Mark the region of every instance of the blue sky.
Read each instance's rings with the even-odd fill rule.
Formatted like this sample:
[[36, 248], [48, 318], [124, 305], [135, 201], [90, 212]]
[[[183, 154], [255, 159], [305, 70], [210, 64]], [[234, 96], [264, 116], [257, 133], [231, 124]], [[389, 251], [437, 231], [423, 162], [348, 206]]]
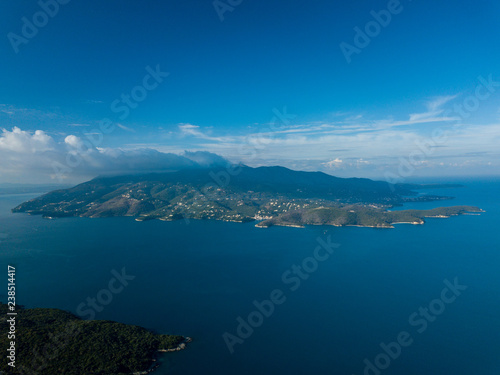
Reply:
[[[419, 176], [500, 175], [499, 143], [500, 139], [500, 5], [494, 1], [345, 1], [251, 1], [247, 0], [121, 1], [42, 0], [49, 8], [33, 1], [3, 2], [0, 47], [0, 158], [0, 182], [44, 182], [54, 180], [54, 161], [66, 167], [65, 181], [77, 182], [101, 173], [115, 172], [116, 159], [154, 150], [161, 152], [209, 151], [248, 165], [280, 165], [303, 170], [321, 170], [338, 176], [361, 176], [402, 180]], [[111, 121], [113, 130], [100, 137], [101, 120]], [[354, 40], [359, 29], [365, 34], [364, 45]], [[357, 50], [346, 58], [341, 43]], [[141, 100], [125, 102], [122, 95], [133, 95]], [[36, 36], [26, 25], [35, 22]], [[68, 162], [68, 155], [77, 154], [74, 163]], [[84, 141], [92, 147], [77, 149]], [[43, 16], [46, 8], [54, 15]]]

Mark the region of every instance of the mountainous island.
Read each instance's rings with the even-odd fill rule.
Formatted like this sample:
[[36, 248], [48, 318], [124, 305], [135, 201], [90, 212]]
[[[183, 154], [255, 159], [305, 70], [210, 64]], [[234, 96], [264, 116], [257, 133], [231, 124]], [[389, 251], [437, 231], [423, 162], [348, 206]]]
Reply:
[[7, 320], [13, 317], [7, 315], [8, 308], [6, 304], [0, 303], [0, 347], [8, 349], [14, 339], [16, 350], [16, 367], [12, 368], [5, 357], [0, 366], [0, 373], [35, 374], [45, 375], [63, 374], [70, 375], [93, 374], [121, 375], [128, 374], [147, 374], [157, 367], [155, 355], [159, 352], [182, 350], [190, 339], [182, 336], [156, 334], [140, 327], [110, 321], [84, 320], [68, 312], [56, 309], [40, 308], [27, 309], [16, 305], [16, 324], [15, 337], [12, 337]]
[[281, 167], [256, 167], [240, 166], [190, 169], [170, 172], [138, 175], [99, 177], [71, 188], [53, 191], [42, 196], [23, 203], [11, 211], [42, 215], [47, 218], [68, 217], [92, 217], [134, 216], [139, 221], [158, 219], [167, 221], [183, 219], [208, 219], [241, 222], [257, 221], [257, 227], [269, 227], [274, 225], [295, 226], [311, 225], [362, 226], [389, 228], [395, 223], [423, 224], [426, 217], [446, 217], [474, 212], [483, 212], [478, 207], [466, 206], [443, 207], [430, 210], [411, 210], [389, 211], [392, 207], [401, 205], [406, 202], [420, 202], [453, 199], [449, 197], [430, 195], [419, 195], [415, 190], [427, 187], [449, 187], [453, 185], [434, 185], [396, 184], [360, 178], [339, 178], [320, 172], [300, 172]]

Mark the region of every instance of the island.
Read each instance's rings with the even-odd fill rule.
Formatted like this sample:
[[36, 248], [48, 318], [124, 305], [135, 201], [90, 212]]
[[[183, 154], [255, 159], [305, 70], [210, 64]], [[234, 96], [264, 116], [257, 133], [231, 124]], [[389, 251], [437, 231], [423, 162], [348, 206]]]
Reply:
[[447, 201], [453, 197], [420, 194], [415, 190], [429, 188], [460, 187], [455, 185], [390, 184], [386, 182], [360, 178], [341, 178], [318, 172], [295, 171], [282, 167], [262, 167], [256, 168], [241, 165], [225, 168], [198, 168], [176, 171], [136, 175], [99, 177], [71, 188], [57, 190], [23, 203], [11, 211], [39, 215], [49, 219], [64, 217], [94, 217], [132, 216], [138, 221], [157, 219], [164, 221], [198, 219], [206, 219], [239, 222], [257, 221], [257, 226], [263, 228], [279, 225], [299, 227], [306, 225], [364, 226], [390, 228], [396, 223], [422, 224], [425, 217], [447, 217], [471, 212], [476, 213], [483, 211], [477, 207], [469, 206], [443, 207], [432, 210], [416, 210], [388, 211], [394, 207], [409, 202]]
[[[130, 374], [146, 374], [152, 372], [158, 365], [155, 357], [161, 352], [182, 350], [191, 339], [182, 336], [157, 334], [140, 327], [110, 321], [84, 320], [68, 312], [57, 309], [45, 308], [27, 308], [16, 306], [16, 315], [7, 315], [8, 306], [0, 302], [0, 345], [8, 355], [11, 342], [15, 342], [15, 368], [10, 367], [5, 356], [0, 366], [0, 373], [38, 374], [43, 375], [63, 374], [70, 375], [93, 374], [119, 375]], [[15, 317], [16, 322], [14, 336], [9, 329], [8, 319]]]

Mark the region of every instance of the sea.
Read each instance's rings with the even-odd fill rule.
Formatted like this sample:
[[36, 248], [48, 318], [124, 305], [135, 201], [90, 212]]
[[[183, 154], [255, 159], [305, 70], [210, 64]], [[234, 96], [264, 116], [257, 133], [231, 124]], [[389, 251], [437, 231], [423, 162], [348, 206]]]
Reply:
[[161, 355], [155, 374], [255, 375], [280, 374], [376, 375], [385, 374], [410, 375], [500, 375], [500, 179], [460, 178], [449, 182], [464, 184], [461, 188], [425, 189], [419, 193], [453, 196], [454, 200], [407, 204], [403, 208], [427, 208], [456, 205], [475, 205], [486, 211], [482, 214], [427, 219], [425, 225], [397, 224], [394, 229], [312, 226], [301, 229], [288, 227], [256, 228], [254, 224], [195, 220], [137, 222], [132, 218], [67, 218], [51, 220], [25, 214], [12, 214], [10, 209], [38, 194], [0, 195], [0, 261], [5, 286], [0, 288], [0, 301], [7, 300], [7, 265], [16, 266], [17, 304], [67, 310], [86, 319], [110, 320], [142, 326], [159, 333], [180, 334], [194, 339], [185, 350]]

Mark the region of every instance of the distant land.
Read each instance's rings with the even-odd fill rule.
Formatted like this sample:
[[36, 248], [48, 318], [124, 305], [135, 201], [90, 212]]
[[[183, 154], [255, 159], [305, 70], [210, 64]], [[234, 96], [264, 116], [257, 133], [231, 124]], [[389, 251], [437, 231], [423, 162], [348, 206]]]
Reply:
[[4, 184], [0, 184], [0, 195], [15, 194], [30, 194], [41, 193], [57, 189], [67, 188], [71, 187], [68, 185], [56, 185], [52, 184], [46, 185], [39, 185], [35, 184], [31, 185], [27, 184], [10, 184], [6, 183]]
[[102, 217], [133, 216], [138, 221], [157, 219], [168, 221], [183, 219], [208, 219], [241, 222], [258, 221], [257, 227], [269, 227], [274, 225], [297, 226], [309, 225], [362, 226], [389, 228], [396, 223], [422, 224], [425, 217], [446, 217], [473, 212], [481, 212], [481, 208], [470, 206], [443, 207], [430, 210], [417, 210], [387, 211], [393, 207], [408, 202], [447, 200], [453, 198], [433, 195], [419, 195], [415, 190], [429, 188], [457, 187], [461, 185], [445, 185], [389, 184], [385, 182], [359, 178], [339, 178], [320, 172], [307, 172], [295, 171], [282, 167], [262, 167], [256, 168], [241, 165], [224, 168], [194, 169], [163, 173], [107, 177], [99, 177], [71, 188], [56, 190], [21, 204], [12, 210], [50, 218], [67, 217]]
[[[21, 306], [16, 306], [16, 325], [15, 338], [9, 338], [8, 308], [6, 304], [0, 303], [1, 325], [0, 347], [9, 348], [12, 340], [16, 344], [15, 373], [48, 375], [61, 374], [71, 375], [92, 374], [116, 375], [121, 374], [147, 374], [155, 368], [156, 356], [158, 352], [182, 350], [190, 339], [182, 336], [156, 334], [140, 327], [110, 321], [84, 320], [68, 312], [56, 309], [42, 308], [25, 309]], [[13, 369], [8, 364], [8, 348], [0, 367], [0, 372], [13, 373]]]

